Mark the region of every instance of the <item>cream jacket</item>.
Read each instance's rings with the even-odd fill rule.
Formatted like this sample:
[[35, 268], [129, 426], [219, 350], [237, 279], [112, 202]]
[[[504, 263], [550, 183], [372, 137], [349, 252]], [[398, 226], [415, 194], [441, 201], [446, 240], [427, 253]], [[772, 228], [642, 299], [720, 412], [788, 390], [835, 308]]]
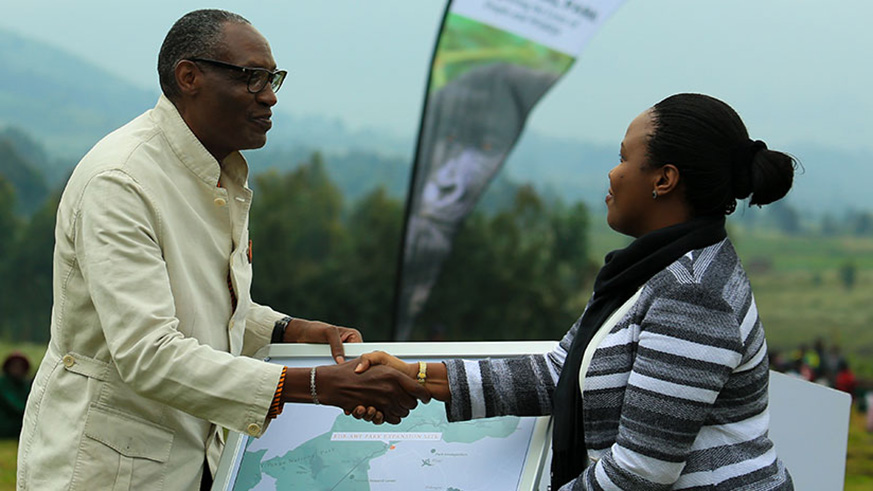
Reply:
[[[197, 140], [170, 101], [162, 96], [155, 107], [103, 139], [79, 162], [66, 187], [58, 208], [53, 266], [53, 303], [50, 344], [36, 376], [26, 410], [19, 448], [17, 484], [19, 490], [197, 489], [207, 454], [213, 470], [223, 443], [215, 425], [257, 436], [265, 430], [267, 413], [280, 377], [281, 367], [247, 357], [269, 341], [272, 327], [281, 314], [251, 302], [248, 221], [252, 192], [247, 186], [248, 165], [237, 151], [220, 165]], [[229, 271], [239, 304], [233, 313], [227, 280]]]

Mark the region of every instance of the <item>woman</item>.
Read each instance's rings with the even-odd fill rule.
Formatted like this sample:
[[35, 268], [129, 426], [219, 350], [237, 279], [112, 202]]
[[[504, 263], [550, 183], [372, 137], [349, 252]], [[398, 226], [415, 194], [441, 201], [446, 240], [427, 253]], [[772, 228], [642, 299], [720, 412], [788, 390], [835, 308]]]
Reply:
[[[434, 397], [446, 402], [450, 421], [504, 415], [554, 415], [552, 490], [622, 489], [629, 490], [708, 489], [793, 490], [791, 479], [768, 438], [768, 367], [766, 342], [749, 283], [725, 229], [725, 216], [735, 210], [736, 200], [750, 197], [749, 205], [764, 205], [780, 199], [791, 189], [794, 159], [750, 139], [744, 124], [728, 104], [701, 94], [677, 94], [660, 102], [631, 121], [621, 146], [620, 163], [609, 173], [608, 222], [612, 229], [635, 238], [627, 248], [610, 253], [596, 279], [593, 295], [584, 313], [551, 354], [474, 362], [455, 360], [424, 365], [408, 364], [382, 353], [366, 354], [357, 370], [362, 371], [372, 364], [389, 364], [423, 381]], [[372, 414], [358, 407], [356, 417], [371, 418]]]

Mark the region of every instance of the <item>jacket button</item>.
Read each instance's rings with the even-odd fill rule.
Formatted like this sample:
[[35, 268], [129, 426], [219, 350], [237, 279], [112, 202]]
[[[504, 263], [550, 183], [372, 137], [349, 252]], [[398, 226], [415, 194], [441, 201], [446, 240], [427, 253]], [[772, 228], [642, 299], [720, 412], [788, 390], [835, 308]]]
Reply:
[[223, 198], [219, 197], [214, 199], [214, 204], [219, 207], [222, 207], [226, 205], [227, 203], [227, 201]]
[[62, 361], [65, 366], [65, 367], [69, 368], [75, 365], [75, 359], [71, 354], [70, 356], [69, 354], [64, 356]]
[[247, 429], [247, 433], [251, 435], [252, 436], [256, 436], [260, 433], [261, 429], [260, 425], [256, 423], [252, 423], [248, 425]]

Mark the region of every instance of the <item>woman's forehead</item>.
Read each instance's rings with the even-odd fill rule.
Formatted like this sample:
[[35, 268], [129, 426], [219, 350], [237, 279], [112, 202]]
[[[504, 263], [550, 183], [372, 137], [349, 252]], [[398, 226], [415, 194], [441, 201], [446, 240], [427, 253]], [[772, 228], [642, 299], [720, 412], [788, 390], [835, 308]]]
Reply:
[[653, 130], [654, 126], [652, 109], [648, 109], [640, 114], [632, 121], [628, 127], [622, 146], [624, 148], [644, 142], [649, 136]]

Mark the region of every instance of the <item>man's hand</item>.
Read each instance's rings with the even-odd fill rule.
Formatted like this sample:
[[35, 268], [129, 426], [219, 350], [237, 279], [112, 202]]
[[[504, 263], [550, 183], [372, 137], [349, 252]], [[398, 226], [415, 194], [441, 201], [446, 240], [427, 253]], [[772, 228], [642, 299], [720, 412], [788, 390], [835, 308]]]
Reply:
[[359, 343], [363, 341], [360, 332], [356, 329], [336, 326], [322, 322], [295, 318], [287, 325], [283, 342], [290, 343], [308, 343], [329, 344], [333, 358], [339, 363], [345, 362], [343, 343]]
[[388, 366], [373, 366], [363, 373], [355, 373], [355, 368], [361, 360], [354, 360], [343, 364], [318, 367], [317, 376], [318, 397], [322, 403], [340, 407], [347, 413], [351, 413], [360, 418], [371, 420], [378, 423], [377, 418], [381, 412], [385, 421], [396, 425], [417, 406], [418, 400], [427, 403], [431, 398], [430, 393], [413, 379]]
[[[376, 351], [362, 355], [358, 360], [359, 362], [355, 369], [355, 373], [362, 373], [372, 366], [381, 365], [389, 366], [407, 375], [414, 379], [416, 375], [407, 371], [407, 364], [401, 360], [383, 351]], [[350, 415], [357, 419], [362, 419], [379, 425], [384, 419], [384, 415], [373, 407], [365, 407], [360, 405], [351, 411], [346, 410], [345, 414]]]
[[[355, 368], [355, 372], [359, 374], [363, 373], [372, 367], [379, 366], [387, 366], [395, 369], [412, 379], [416, 378], [418, 369], [416, 364], [409, 364], [383, 351], [375, 351], [362, 355], [358, 360], [359, 362]], [[360, 405], [351, 411], [346, 411], [346, 415], [351, 415], [357, 419], [361, 419], [375, 422], [379, 413], [372, 407], [365, 407]]]

